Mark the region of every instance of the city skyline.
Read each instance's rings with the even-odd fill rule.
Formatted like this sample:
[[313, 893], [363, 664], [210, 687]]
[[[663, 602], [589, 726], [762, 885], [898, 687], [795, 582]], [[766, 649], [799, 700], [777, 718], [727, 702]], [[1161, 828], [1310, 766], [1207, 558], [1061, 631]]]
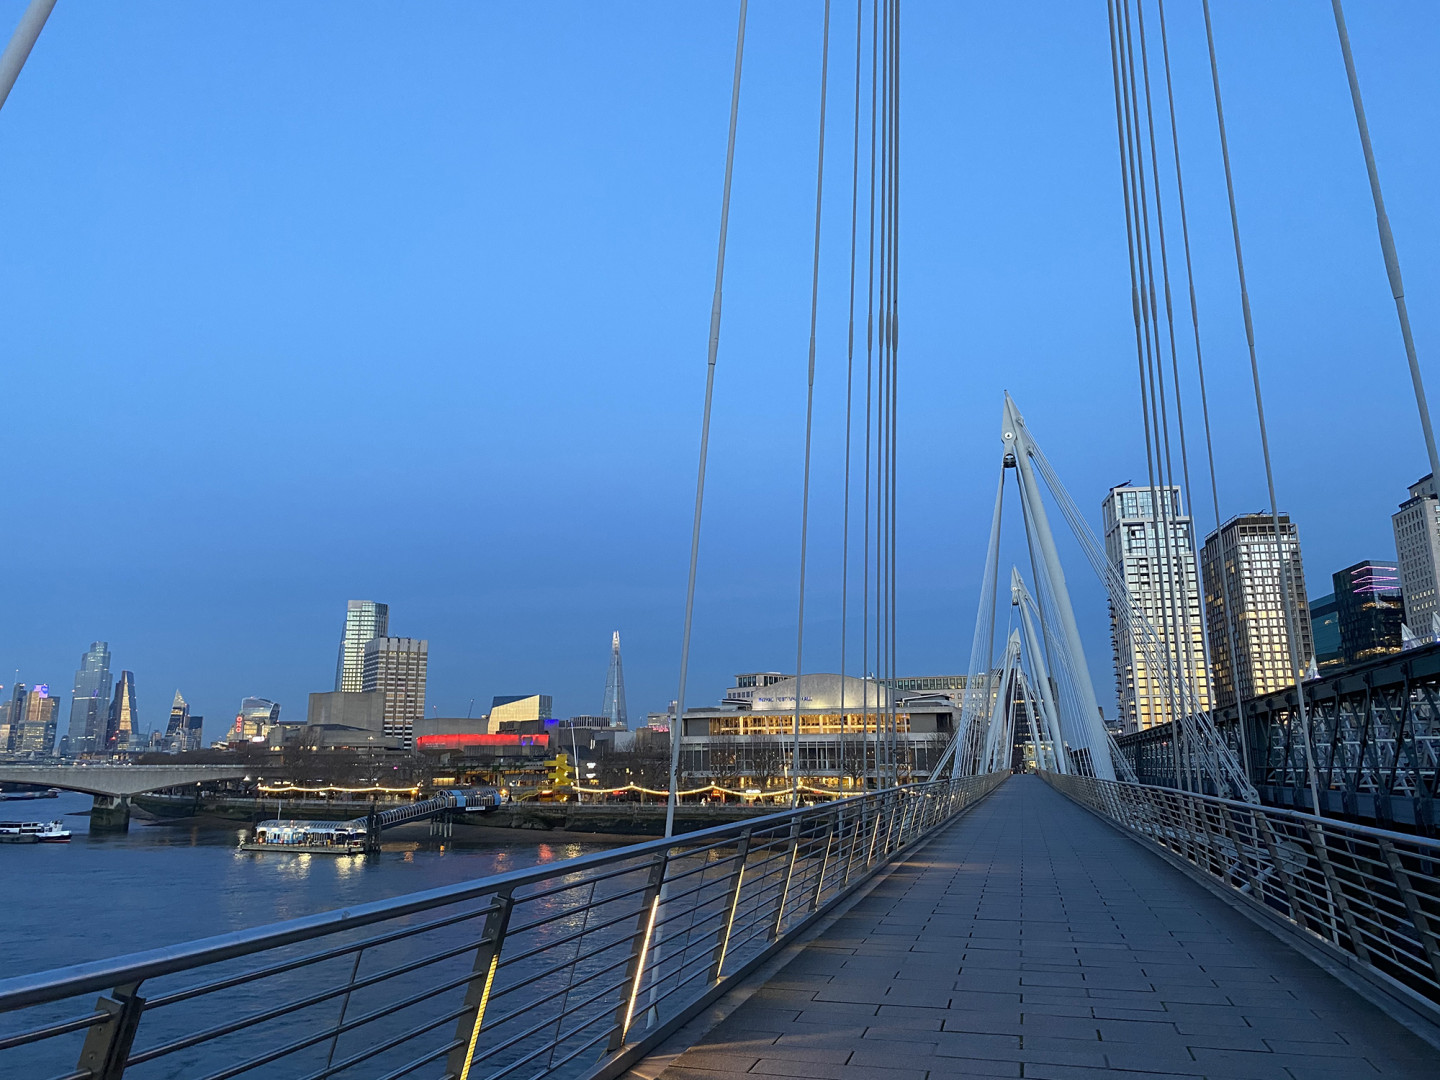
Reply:
[[[60, 5], [5, 108], [3, 202], [10, 256], [0, 274], [16, 303], [7, 331], [18, 401], [66, 401], [76, 385], [107, 385], [125, 425], [31, 410], [7, 422], [7, 451], [28, 491], [84, 500], [91, 514], [129, 523], [98, 550], [37, 516], [12, 523], [14, 559], [1, 568], [0, 672], [65, 688], [83, 646], [100, 637], [136, 676], [141, 722], [153, 730], [176, 687], [217, 727], [245, 695], [263, 694], [298, 712], [334, 671], [337, 597], [383, 596], [432, 647], [428, 696], [443, 715], [513, 686], [547, 686], [563, 713], [592, 713], [605, 668], [594, 643], [623, 628], [627, 688], [637, 716], [675, 698], [734, 14], [728, 11], [579, 12], [559, 29], [514, 11], [457, 5], [400, 29], [374, 11], [351, 12], [342, 29], [318, 10], [285, 10], [274, 27], [234, 9], [99, 10], [82, 19]], [[993, 456], [993, 406], [1007, 385], [1046, 432], [1049, 452], [1085, 505], [1144, 466], [1139, 422], [1092, 423], [1134, 395], [1124, 237], [1115, 235], [1114, 103], [1104, 22], [1082, 5], [1057, 5], [1023, 66], [996, 67], [1013, 40], [1015, 13], [917, 5], [907, 13], [905, 276], [906, 392], [899, 397], [901, 459], [900, 668], [963, 668], [969, 642], [949, 613], [973, 609], [984, 538], [963, 509], [992, 499], [977, 465]], [[1388, 517], [1425, 466], [1373, 217], [1328, 11], [1232, 5], [1217, 11], [1239, 201], [1281, 506], [1306, 526], [1306, 561], [1324, 573], [1388, 551]], [[799, 503], [816, 104], [799, 73], [819, 67], [813, 19], [784, 5], [759, 15], [738, 130], [733, 243], [697, 596], [690, 697], [794, 653], [796, 514], [773, 509]], [[1440, 204], [1431, 198], [1440, 10], [1402, 3], [1350, 13], [1423, 368], [1440, 348]], [[1222, 518], [1265, 506], [1225, 202], [1204, 86], [1207, 71], [1180, 72], [1199, 300], [1212, 396]], [[844, 280], [822, 279], [816, 369], [817, 447], [806, 668], [839, 671], [839, 445], [843, 440]], [[1364, 453], [1317, 421], [1361, 369], [1366, 408], [1398, 422], [1384, 453]], [[1105, 594], [1085, 573], [1069, 575], [1095, 684], [1111, 681]], [[401, 471], [411, 537], [399, 548], [359, 512]], [[826, 197], [826, 256], [848, 244], [848, 201]], [[399, 83], [378, 59], [397, 48], [430, 59]], [[327, 91], [379, 71], [385, 92], [350, 100]], [[357, 424], [378, 432], [395, 455], [358, 453]], [[1195, 475], [1197, 532], [1215, 527], [1204, 480]], [[598, 59], [639, 50], [653, 74]], [[1195, 36], [1197, 13], [1175, 9], [1173, 33]], [[843, 146], [847, 111], [836, 105], [830, 136]], [[514, 101], [514, 113], [477, 110], [480, 100]], [[847, 669], [861, 669], [856, 615]], [[1033, 318], [1037, 296], [1065, 317]], [[185, 453], [168, 436], [187, 417]], [[271, 74], [254, 85], [245, 54]], [[765, 529], [747, 524], [764, 495]], [[973, 171], [970, 151], [1000, 164]]]

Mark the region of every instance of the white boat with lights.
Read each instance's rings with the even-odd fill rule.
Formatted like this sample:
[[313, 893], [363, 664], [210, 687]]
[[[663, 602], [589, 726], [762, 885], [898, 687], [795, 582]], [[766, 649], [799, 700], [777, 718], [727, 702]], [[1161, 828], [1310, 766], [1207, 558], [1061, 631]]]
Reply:
[[245, 851], [287, 851], [293, 853], [359, 854], [366, 850], [367, 829], [364, 820], [343, 822], [304, 820], [277, 820], [262, 821], [255, 827], [253, 837], [239, 846]]
[[0, 843], [65, 843], [71, 840], [72, 833], [59, 820], [50, 822], [0, 822]]

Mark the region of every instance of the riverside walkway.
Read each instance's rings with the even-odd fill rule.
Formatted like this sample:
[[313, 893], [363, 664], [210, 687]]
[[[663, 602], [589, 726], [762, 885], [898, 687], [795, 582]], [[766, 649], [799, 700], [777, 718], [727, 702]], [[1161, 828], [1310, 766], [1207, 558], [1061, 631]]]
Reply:
[[1170, 865], [1032, 776], [1015, 777], [909, 858], [695, 1045], [674, 1058], [653, 1057], [631, 1075], [678, 1080], [724, 1080], [740, 1076], [832, 1080], [932, 1080], [942, 1077], [1020, 1077], [1056, 1080], [1122, 1075], [1271, 1080], [1379, 1076], [1433, 1080], [1440, 1075], [1440, 1052]]

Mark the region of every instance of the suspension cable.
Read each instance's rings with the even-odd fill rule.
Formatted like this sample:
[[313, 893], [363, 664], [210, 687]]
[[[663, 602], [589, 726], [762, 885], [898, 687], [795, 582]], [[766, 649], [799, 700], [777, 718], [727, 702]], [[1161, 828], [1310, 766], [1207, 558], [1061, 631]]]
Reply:
[[[1298, 651], [1297, 627], [1292, 602], [1293, 589], [1284, 537], [1281, 532], [1272, 465], [1269, 450], [1252, 316], [1245, 276], [1241, 238], [1224, 117], [1209, 0], [1202, 0], [1206, 33], [1236, 260], [1241, 305], [1250, 363], [1258, 423], [1278, 559], [1289, 656], [1301, 725], [1313, 815], [1322, 816], [1318, 793], [1318, 781]], [[1235, 678], [1237, 711], [1239, 707], [1238, 670]]]
[[[1215, 529], [1218, 535], [1221, 522], [1211, 428], [1189, 232], [1175, 109], [1164, 0], [1157, 0], [1167, 99], [1185, 265], [1185, 272], [1192, 326]], [[1238, 687], [1237, 653], [1234, 624], [1230, 618], [1231, 603], [1227, 598], [1222, 607], [1227, 655], [1232, 683]], [[1247, 778], [1252, 778], [1249, 744], [1236, 693], [1238, 730], [1237, 737]], [[1231, 574], [1227, 561], [1222, 558], [1218, 561], [1222, 596], [1229, 598]], [[1208, 679], [1209, 697], [1213, 707], [1218, 706], [1218, 687], [1212, 671]], [[1202, 659], [1209, 661], [1208, 642], [1202, 636]], [[1202, 615], [1205, 607], [1203, 589], [1201, 589]], [[1191, 494], [1192, 521], [1194, 501]], [[1188, 486], [1189, 480], [1187, 464], [1186, 480]]]
[[1388, 277], [1399, 321], [1432, 475], [1436, 484], [1440, 486], [1440, 463], [1407, 309], [1398, 255], [1385, 206], [1341, 1], [1332, 0], [1332, 7], [1345, 66], [1376, 215], [1377, 228]]
[[[858, 230], [858, 201], [863, 27], [863, 0], [856, 0], [856, 15], [852, 168], [852, 197], [850, 243], [845, 420], [845, 444], [843, 490], [842, 533], [840, 669], [840, 732], [839, 765], [843, 770], [847, 741], [846, 678], [847, 673], [849, 553], [855, 324], [855, 298]], [[862, 726], [865, 705], [862, 700]]]
[[[878, 65], [878, 4], [872, 0], [870, 98], [870, 153], [868, 186], [869, 216], [867, 248], [868, 266], [866, 340], [865, 469], [862, 534], [863, 538], [862, 573], [862, 670], [869, 666], [870, 602], [870, 530], [874, 377], [875, 238], [876, 216], [876, 185]], [[864, 719], [866, 742], [861, 772], [867, 776], [874, 770], [874, 787], [879, 787], [879, 736], [880, 690], [877, 667], [863, 689], [867, 706], [869, 682], [875, 682], [875, 737], [873, 751], [870, 746], [870, 720], [868, 712]]]
[[725, 165], [715, 281], [709, 332], [706, 385], [702, 417], [696, 497], [693, 521], [676, 710], [671, 732], [671, 755], [665, 831], [666, 838], [673, 836], [678, 786], [680, 739], [682, 733], [693, 619], [694, 600], [714, 384], [721, 320], [722, 292], [742, 70], [743, 51], [748, 0], [741, 0], [740, 4]]
[[791, 763], [792, 781], [792, 806], [798, 805], [800, 788], [800, 738], [802, 694], [804, 610], [808, 543], [808, 518], [813, 418], [813, 387], [814, 383], [823, 190], [824, 157], [828, 75], [829, 36], [831, 1], [825, 0], [824, 9], [816, 189], [807, 385], [803, 480], [802, 486], [800, 555], [795, 702]]

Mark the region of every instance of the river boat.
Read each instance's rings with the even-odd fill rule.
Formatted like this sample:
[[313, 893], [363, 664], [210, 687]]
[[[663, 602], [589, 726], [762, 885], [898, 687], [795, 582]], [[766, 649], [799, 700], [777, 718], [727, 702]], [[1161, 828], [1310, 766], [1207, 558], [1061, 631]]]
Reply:
[[258, 824], [251, 839], [240, 844], [241, 850], [275, 852], [336, 854], [344, 855], [365, 853], [367, 834], [364, 822], [349, 821], [345, 822], [294, 820], [268, 820]]
[[39, 799], [58, 798], [60, 790], [53, 788], [40, 791], [0, 791], [0, 801], [26, 801]]
[[50, 822], [0, 822], [0, 843], [62, 843], [69, 842], [72, 835], [70, 830], [65, 828], [59, 820]]

